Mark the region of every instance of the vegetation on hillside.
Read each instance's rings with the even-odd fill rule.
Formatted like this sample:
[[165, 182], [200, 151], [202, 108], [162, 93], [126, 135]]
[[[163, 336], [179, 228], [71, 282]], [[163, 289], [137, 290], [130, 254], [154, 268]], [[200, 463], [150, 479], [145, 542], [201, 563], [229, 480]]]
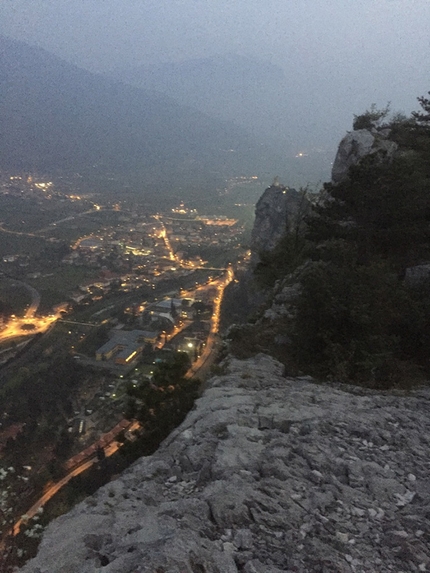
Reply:
[[369, 127], [376, 122], [378, 129], [390, 128], [390, 138], [397, 143], [398, 149], [394, 156], [388, 156], [382, 151], [364, 157], [358, 165], [351, 167], [347, 178], [338, 184], [325, 183], [323, 198], [306, 221], [307, 228], [302, 241], [296, 243], [289, 237], [284, 238], [278, 248], [264, 256], [265, 277], [274, 280], [284, 278], [293, 266], [300, 277], [300, 290], [295, 305], [294, 319], [285, 324], [289, 335], [289, 353], [298, 367], [313, 374], [337, 379], [358, 381], [375, 387], [389, 387], [428, 374], [430, 368], [427, 349], [430, 342], [430, 277], [412, 281], [408, 269], [430, 262], [430, 99], [418, 98], [423, 110], [408, 117], [397, 116], [390, 121], [386, 120], [386, 112], [373, 109], [354, 119], [354, 126]]

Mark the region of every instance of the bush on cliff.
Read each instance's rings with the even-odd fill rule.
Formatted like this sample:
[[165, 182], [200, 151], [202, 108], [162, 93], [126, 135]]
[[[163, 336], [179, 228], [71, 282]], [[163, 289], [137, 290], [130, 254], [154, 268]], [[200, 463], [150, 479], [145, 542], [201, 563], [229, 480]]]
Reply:
[[[391, 157], [381, 152], [365, 156], [358, 165], [351, 167], [347, 178], [336, 185], [329, 183], [324, 186], [325, 200], [316, 206], [307, 221], [307, 232], [304, 239], [306, 253], [313, 261], [301, 278], [301, 291], [297, 301], [291, 348], [298, 365], [314, 374], [357, 381], [380, 387], [388, 387], [399, 382], [406, 372], [416, 377], [418, 371], [429, 373], [430, 366], [425, 349], [430, 341], [430, 297], [428, 289], [422, 283], [413, 287], [404, 280], [407, 268], [430, 261], [430, 99], [419, 98], [423, 113], [415, 113], [409, 118], [397, 118], [389, 124], [399, 150]], [[283, 261], [275, 250], [270, 263]], [[294, 257], [282, 265], [282, 269], [290, 270]], [[290, 254], [287, 248], [283, 256]]]

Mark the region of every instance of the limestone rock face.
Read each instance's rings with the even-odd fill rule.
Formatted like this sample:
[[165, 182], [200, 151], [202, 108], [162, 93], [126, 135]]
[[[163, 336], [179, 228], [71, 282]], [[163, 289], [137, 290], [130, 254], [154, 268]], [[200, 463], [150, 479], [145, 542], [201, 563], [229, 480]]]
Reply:
[[381, 394], [357, 389], [315, 384], [308, 378], [284, 378], [282, 365], [264, 354], [245, 361], [231, 360], [225, 365], [226, 373], [215, 379], [180, 427], [175, 430], [154, 455], [139, 460], [120, 477], [47, 527], [38, 555], [22, 569], [22, 573], [310, 573], [357, 573], [430, 570], [430, 488], [428, 455], [430, 444], [430, 390], [426, 388], [407, 395]]
[[385, 151], [389, 157], [394, 153], [397, 148], [397, 144], [389, 139], [389, 130], [372, 130], [362, 129], [349, 132], [340, 142], [332, 170], [332, 183], [338, 183], [346, 177], [349, 169], [352, 165], [356, 165], [365, 155], [379, 151]]
[[279, 184], [274, 184], [266, 190], [256, 204], [255, 216], [255, 220], [251, 236], [252, 266], [256, 265], [259, 259], [259, 253], [262, 251], [269, 251], [273, 249], [285, 233], [293, 231], [299, 214], [303, 209], [304, 202], [309, 203], [298, 191], [283, 186]]
[[427, 283], [427, 285], [430, 280], [430, 263], [426, 263], [428, 264], [417, 265], [413, 267], [406, 268], [406, 273], [405, 280], [407, 284], [414, 286]]

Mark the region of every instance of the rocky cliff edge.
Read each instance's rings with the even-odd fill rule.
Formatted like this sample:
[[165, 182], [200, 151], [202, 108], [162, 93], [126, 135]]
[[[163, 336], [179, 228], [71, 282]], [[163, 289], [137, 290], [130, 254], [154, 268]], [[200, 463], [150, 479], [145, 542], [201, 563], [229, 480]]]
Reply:
[[153, 456], [140, 459], [127, 472], [47, 527], [38, 556], [22, 569], [22, 573], [272, 573], [430, 571], [430, 391], [424, 388], [407, 395], [379, 394], [358, 389], [318, 385], [306, 378], [285, 378], [280, 364], [264, 354], [245, 361], [230, 359], [224, 375], [216, 378], [181, 426], [173, 432]]
[[267, 188], [256, 204], [255, 217], [251, 239], [251, 250], [252, 254], [251, 265], [253, 268], [259, 261], [259, 254], [263, 251], [271, 251], [285, 234], [293, 232], [300, 221], [309, 209], [309, 201], [306, 195], [302, 192], [283, 186], [276, 181], [268, 188]]
[[383, 152], [387, 157], [392, 157], [398, 148], [397, 144], [389, 139], [390, 133], [390, 129], [361, 129], [348, 132], [340, 142], [332, 169], [332, 182], [336, 184], [342, 181], [347, 177], [350, 167], [358, 164], [361, 159], [367, 155]]

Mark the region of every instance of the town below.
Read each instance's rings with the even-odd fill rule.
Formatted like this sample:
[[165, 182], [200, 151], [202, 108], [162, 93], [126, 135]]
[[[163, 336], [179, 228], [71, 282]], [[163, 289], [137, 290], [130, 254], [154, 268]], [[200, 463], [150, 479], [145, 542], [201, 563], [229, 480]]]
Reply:
[[[106, 199], [70, 190], [72, 185], [25, 174], [0, 178], [1, 234], [0, 261], [0, 475], [3, 491], [0, 501], [0, 523], [5, 554], [24, 559], [33, 553], [45, 525], [90, 491], [81, 484], [94, 483], [91, 472], [110, 474], [137, 455], [139, 443], [151, 436], [152, 449], [164, 434], [190, 408], [198, 383], [209, 375], [216, 356], [224, 290], [234, 280], [235, 272], [247, 267], [249, 230], [240, 210], [249, 205], [235, 205], [235, 214], [203, 211], [182, 202], [156, 211], [137, 199]], [[246, 183], [247, 178], [227, 182], [221, 196]]]

